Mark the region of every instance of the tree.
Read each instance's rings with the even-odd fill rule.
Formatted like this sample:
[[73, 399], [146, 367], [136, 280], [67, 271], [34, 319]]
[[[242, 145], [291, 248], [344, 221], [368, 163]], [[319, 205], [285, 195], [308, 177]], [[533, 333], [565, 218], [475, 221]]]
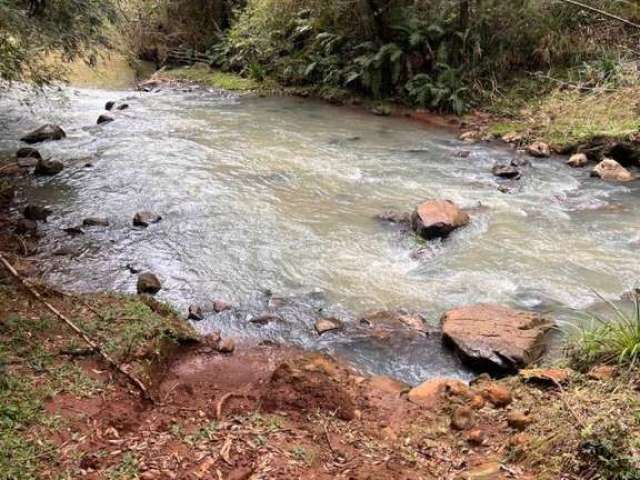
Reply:
[[0, 79], [7, 81], [29, 81], [39, 84], [47, 83], [62, 78], [64, 74], [64, 66], [57, 60], [68, 61], [78, 58], [91, 58], [97, 46], [109, 44], [105, 33], [109, 27], [117, 22], [120, 16], [115, 0], [0, 0]]

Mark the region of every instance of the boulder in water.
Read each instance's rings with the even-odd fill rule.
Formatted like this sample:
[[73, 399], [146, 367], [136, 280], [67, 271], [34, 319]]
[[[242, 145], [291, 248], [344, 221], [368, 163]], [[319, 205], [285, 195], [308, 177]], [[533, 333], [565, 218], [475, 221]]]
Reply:
[[496, 176], [501, 178], [510, 179], [516, 179], [520, 177], [520, 171], [516, 167], [509, 165], [495, 165], [492, 169], [492, 173]]
[[600, 178], [603, 180], [615, 182], [627, 182], [635, 180], [637, 178], [630, 173], [627, 169], [614, 160], [605, 157], [592, 171], [590, 176]]
[[587, 165], [588, 163], [588, 159], [585, 153], [577, 153], [572, 155], [571, 156], [566, 162], [567, 165], [573, 168], [581, 168]]
[[136, 213], [133, 219], [133, 225], [136, 226], [147, 227], [152, 224], [157, 223], [161, 221], [162, 217], [154, 212], [148, 211], [143, 211]]
[[470, 220], [469, 216], [452, 202], [448, 200], [431, 200], [421, 204], [416, 208], [411, 217], [411, 224], [412, 228], [418, 235], [427, 240], [446, 237], [455, 230], [468, 224]]
[[42, 157], [40, 153], [37, 149], [30, 147], [24, 147], [19, 149], [16, 153], [16, 158], [18, 159], [27, 158], [42, 159]]
[[55, 175], [59, 173], [63, 170], [64, 166], [60, 161], [52, 160], [41, 159], [37, 161], [34, 173], [35, 175], [46, 176], [51, 176]]
[[37, 143], [50, 140], [59, 140], [66, 137], [66, 134], [62, 128], [56, 125], [51, 124], [47, 124], [29, 133], [20, 139], [22, 141], [31, 144]]
[[157, 293], [161, 290], [161, 283], [157, 276], [153, 273], [147, 272], [139, 275], [137, 282], [137, 292], [140, 294], [149, 294], [153, 295]]
[[550, 156], [550, 149], [549, 145], [540, 141], [538, 141], [528, 145], [527, 150], [528, 154], [534, 157], [539, 158], [546, 158]]
[[457, 351], [464, 362], [476, 370], [495, 371], [515, 371], [528, 365], [537, 360], [545, 350], [545, 338], [553, 325], [551, 321], [536, 313], [511, 309], [505, 306], [490, 304], [479, 304], [454, 309], [445, 313], [441, 320], [443, 340]]
[[387, 210], [383, 212], [378, 214], [377, 214], [375, 218], [381, 221], [399, 224], [410, 224], [411, 220], [411, 213], [394, 210]]
[[116, 103], [115, 101], [107, 101], [105, 105], [105, 110], [110, 111], [112, 110]]
[[117, 110], [121, 110], [119, 111], [125, 110], [129, 108], [129, 104], [124, 103], [117, 106]]
[[98, 117], [97, 122], [98, 125], [111, 122], [115, 120], [114, 117], [111, 116], [106, 114], [102, 114]]
[[34, 221], [46, 221], [48, 217], [52, 213], [49, 208], [30, 204], [25, 207], [23, 214], [26, 219]]
[[197, 305], [190, 305], [188, 311], [188, 319], [196, 321], [202, 321], [204, 318], [205, 313], [203, 308], [201, 306]]

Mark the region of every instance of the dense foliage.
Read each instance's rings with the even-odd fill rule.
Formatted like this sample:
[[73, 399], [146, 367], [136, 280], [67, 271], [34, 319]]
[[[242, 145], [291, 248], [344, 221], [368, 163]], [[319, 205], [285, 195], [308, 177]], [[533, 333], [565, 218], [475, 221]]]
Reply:
[[[380, 99], [390, 97], [433, 109], [460, 112], [481, 90], [527, 72], [581, 66], [596, 59], [609, 58], [615, 45], [615, 55], [619, 55], [627, 38], [632, 46], [631, 30], [623, 24], [561, 1], [520, 0], [509, 2], [498, 0], [395, 0], [390, 2], [374, 0], [248, 0], [245, 6], [237, 9], [229, 31], [219, 32], [208, 50], [213, 63], [222, 68], [240, 72], [259, 80], [270, 76], [283, 85], [309, 85], [345, 88]], [[590, 3], [631, 19], [638, 17], [638, 7], [628, 2], [598, 0]]]
[[65, 61], [80, 57], [91, 58], [95, 46], [108, 44], [107, 35], [107, 28], [117, 20], [118, 14], [115, 1], [109, 0], [0, 0], [0, 79], [9, 81], [28, 80], [38, 83], [45, 83], [61, 77], [64, 71], [58, 59]]

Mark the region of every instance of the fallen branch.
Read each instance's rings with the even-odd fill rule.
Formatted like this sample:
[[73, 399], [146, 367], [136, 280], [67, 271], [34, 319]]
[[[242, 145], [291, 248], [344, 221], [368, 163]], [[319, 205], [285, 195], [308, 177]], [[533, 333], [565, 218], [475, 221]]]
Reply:
[[0, 254], [0, 261], [11, 275], [17, 280], [38, 300], [57, 317], [61, 320], [79, 336], [88, 345], [90, 349], [99, 354], [109, 365], [128, 379], [130, 383], [138, 389], [141, 393], [143, 398], [148, 401], [153, 402], [153, 399], [143, 382], [133, 375], [128, 372], [108, 354], [102, 350], [100, 346], [95, 342], [76, 325], [69, 319], [42, 297], [40, 293], [31, 286], [28, 281], [21, 276], [2, 254]]
[[640, 29], [640, 25], [637, 24], [621, 17], [603, 10], [599, 9], [583, 3], [576, 0], [557, 0], [559, 1], [573, 5], [585, 10], [593, 12], [611, 19], [613, 19], [635, 28]]

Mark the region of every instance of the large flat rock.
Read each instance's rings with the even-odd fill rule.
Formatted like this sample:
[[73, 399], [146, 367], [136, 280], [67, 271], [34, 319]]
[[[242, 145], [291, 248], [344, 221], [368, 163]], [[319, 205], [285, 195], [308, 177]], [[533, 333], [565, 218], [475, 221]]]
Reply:
[[540, 358], [545, 349], [545, 337], [554, 324], [537, 313], [522, 311], [499, 305], [487, 304], [479, 304], [454, 309], [445, 313], [441, 320], [444, 341], [451, 345], [457, 351], [464, 362], [476, 370], [493, 371], [513, 371], [526, 366]]
[[415, 233], [425, 239], [430, 240], [436, 238], [445, 238], [453, 231], [468, 224], [470, 220], [469, 215], [463, 211], [451, 201], [447, 200], [430, 200], [418, 205], [411, 216], [411, 226]]

